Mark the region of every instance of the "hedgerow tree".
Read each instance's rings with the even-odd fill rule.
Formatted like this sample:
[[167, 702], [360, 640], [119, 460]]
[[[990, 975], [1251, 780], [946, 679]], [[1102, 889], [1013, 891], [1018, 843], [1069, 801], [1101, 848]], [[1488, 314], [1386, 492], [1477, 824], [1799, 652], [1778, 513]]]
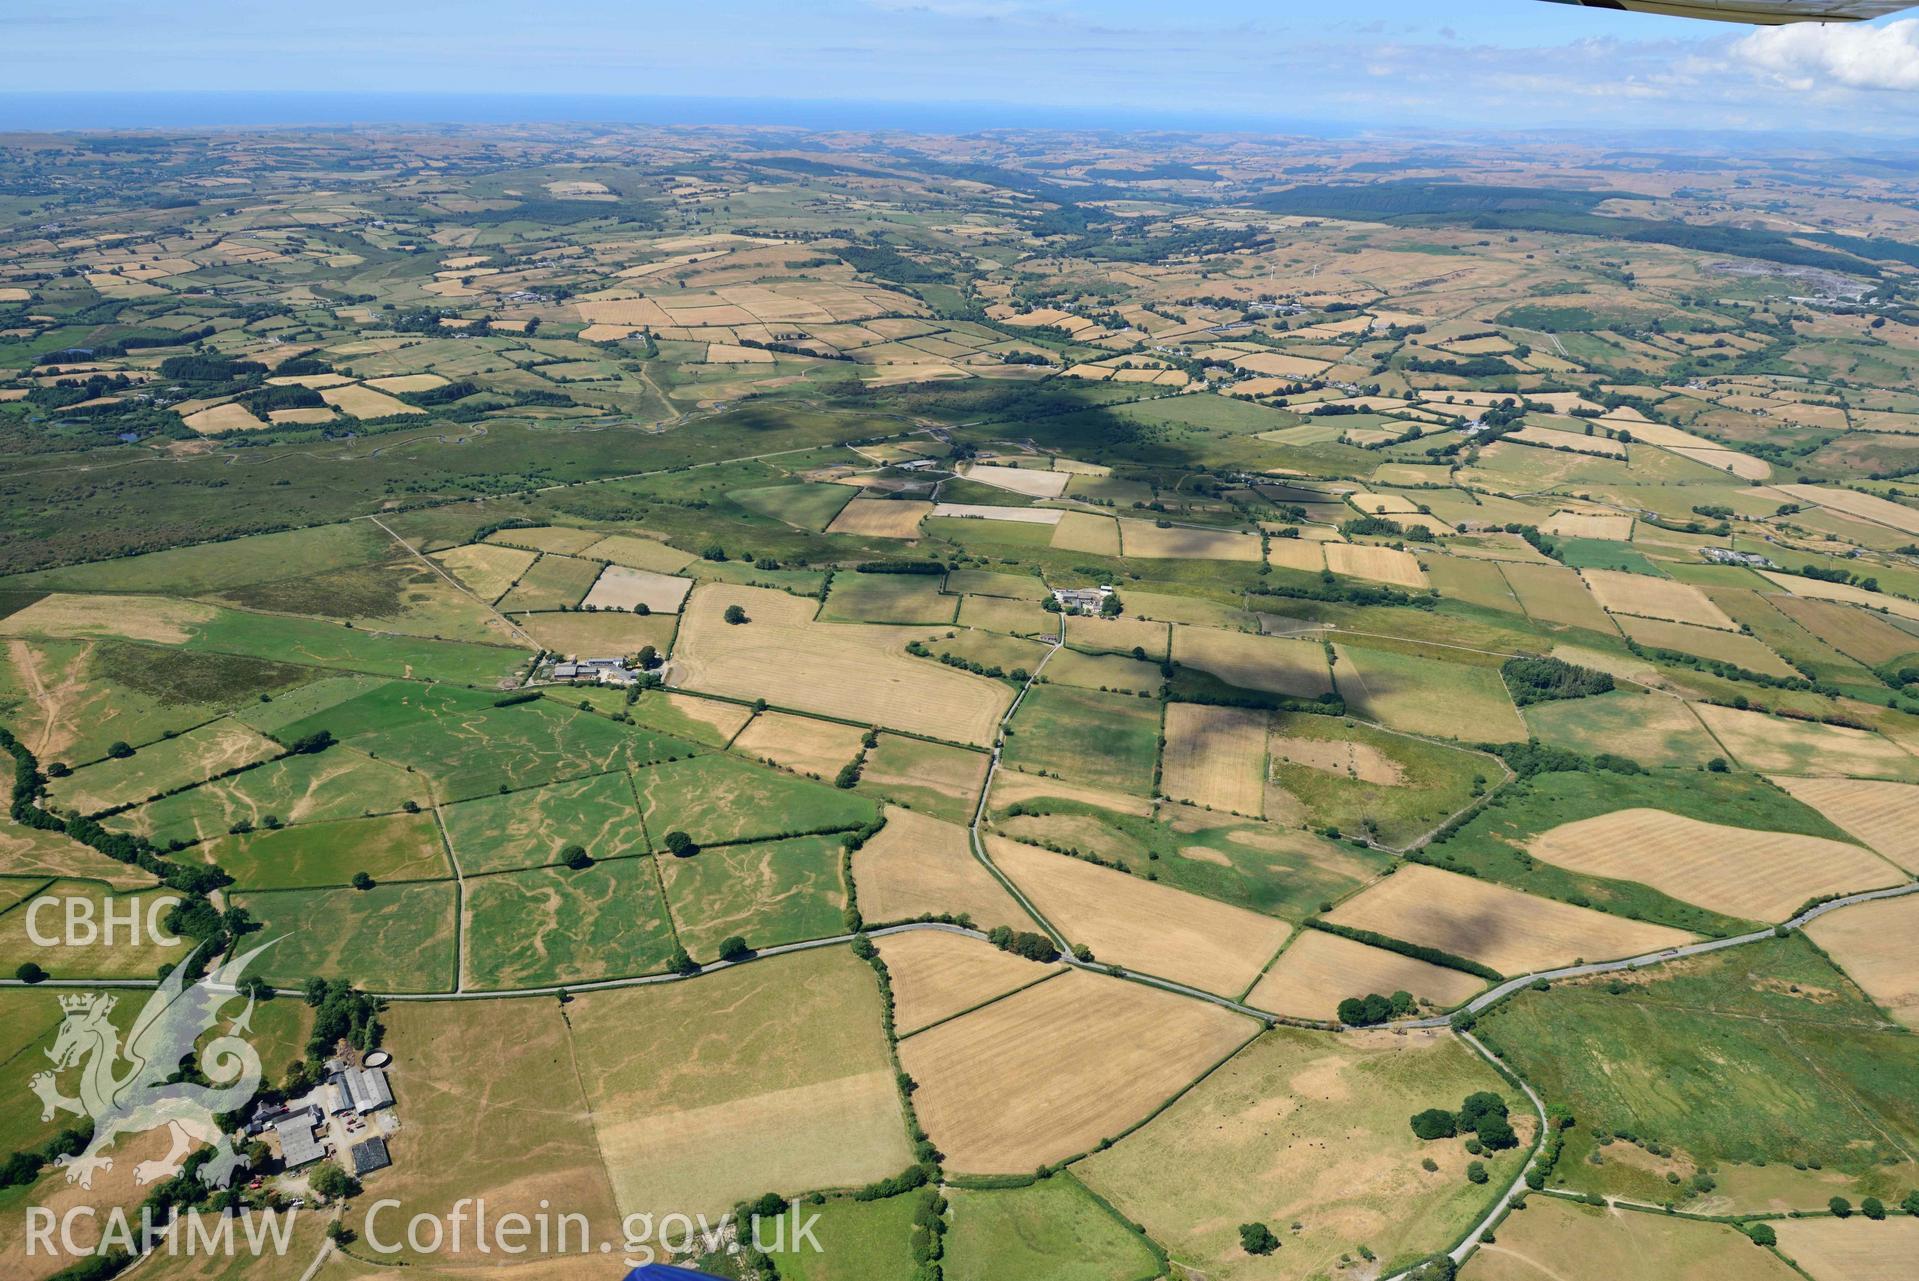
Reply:
[[1239, 1230], [1241, 1246], [1248, 1254], [1261, 1256], [1271, 1254], [1280, 1247], [1280, 1241], [1267, 1224], [1254, 1222], [1240, 1225]]

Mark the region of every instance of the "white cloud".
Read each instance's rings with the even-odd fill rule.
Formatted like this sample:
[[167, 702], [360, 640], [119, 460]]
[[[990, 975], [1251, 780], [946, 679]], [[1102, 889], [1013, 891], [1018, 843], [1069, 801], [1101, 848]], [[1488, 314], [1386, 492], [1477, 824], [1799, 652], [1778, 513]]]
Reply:
[[1837, 87], [1872, 90], [1919, 91], [1919, 20], [1908, 19], [1884, 25], [1794, 25], [1760, 29], [1733, 45], [1734, 59], [1791, 89], [1808, 90]]

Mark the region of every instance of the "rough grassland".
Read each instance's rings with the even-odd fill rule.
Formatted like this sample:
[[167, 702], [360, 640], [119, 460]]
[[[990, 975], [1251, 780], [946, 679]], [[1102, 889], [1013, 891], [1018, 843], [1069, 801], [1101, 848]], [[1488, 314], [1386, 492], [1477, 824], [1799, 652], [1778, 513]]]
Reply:
[[1272, 781], [1266, 800], [1268, 818], [1303, 819], [1348, 830], [1372, 832], [1381, 841], [1401, 846], [1436, 828], [1472, 801], [1475, 778], [1490, 780], [1499, 776], [1498, 766], [1480, 755], [1341, 718], [1283, 713], [1273, 716], [1267, 752]]
[[1794, 1281], [1798, 1274], [1767, 1251], [1762, 1250], [1731, 1226], [1588, 1206], [1550, 1197], [1535, 1197], [1498, 1227], [1496, 1243], [1481, 1249], [1460, 1274], [1467, 1281], [1583, 1281], [1587, 1278], [1615, 1281]]
[[1063, 931], [1070, 942], [1088, 945], [1098, 959], [1221, 994], [1234, 995], [1245, 990], [1290, 932], [1285, 922], [1124, 873], [998, 837], [989, 837], [988, 851], [997, 866], [1025, 893], [1038, 911]]
[[965, 823], [971, 820], [990, 760], [988, 754], [883, 733], [876, 747], [869, 750], [857, 789], [898, 806], [911, 808], [950, 822]]
[[280, 889], [346, 885], [361, 870], [379, 882], [437, 880], [451, 875], [439, 829], [431, 813], [398, 813], [380, 817], [311, 824], [216, 838], [201, 850], [205, 857], [231, 874], [241, 889]]
[[1880, 1006], [1908, 1027], [1919, 1029], [1919, 949], [1913, 946], [1919, 935], [1919, 895], [1855, 905], [1823, 916], [1807, 927], [1807, 934]]
[[1341, 1000], [1373, 994], [1389, 995], [1402, 990], [1440, 1009], [1454, 1008], [1480, 991], [1486, 984], [1473, 976], [1317, 930], [1303, 930], [1248, 994], [1245, 1003], [1277, 1014], [1332, 1021]]
[[919, 1086], [913, 1099], [921, 1123], [955, 1171], [965, 1173], [1018, 1173], [1083, 1152], [1136, 1123], [1243, 1042], [1257, 1027], [1251, 1020], [1207, 1004], [1120, 980], [1078, 970], [1020, 992], [900, 1043], [901, 1065]]
[[[818, 1220], [811, 1240], [797, 1246], [790, 1238], [768, 1253], [778, 1264], [780, 1281], [896, 1281], [917, 1271], [913, 1256], [914, 1218], [924, 1197], [934, 1195], [930, 1189], [867, 1201], [836, 1197], [817, 1208]], [[778, 1229], [768, 1228], [769, 1235], [777, 1239]]]
[[1332, 688], [1324, 648], [1320, 643], [1216, 629], [1177, 625], [1173, 627], [1172, 656], [1176, 663], [1206, 671], [1237, 687], [1312, 699]]
[[1059, 686], [1040, 686], [1028, 693], [1013, 721], [1003, 755], [1008, 766], [1029, 772], [1056, 773], [1068, 781], [1140, 795], [1151, 795], [1160, 724], [1160, 705], [1155, 701]]
[[496, 603], [502, 611], [554, 610], [576, 606], [582, 601], [603, 567], [600, 562], [547, 553], [522, 575], [512, 590]]
[[[1005, 685], [906, 655], [903, 647], [917, 632], [879, 626], [813, 623], [814, 602], [763, 589], [705, 584], [688, 601], [669, 679], [672, 684], [748, 699], [760, 697], [801, 710], [895, 728], [957, 742], [987, 744], [1013, 693]], [[735, 627], [721, 620], [726, 606], [739, 603], [752, 621]]]
[[1063, 965], [1039, 965], [975, 939], [933, 929], [888, 936], [876, 941], [891, 977], [895, 999], [895, 1024], [898, 1035], [905, 1037], [940, 1021], [1062, 972]]
[[[383, 1017], [395, 1063], [390, 1076], [403, 1126], [388, 1139], [395, 1166], [377, 1177], [378, 1196], [402, 1203], [384, 1210], [375, 1228], [389, 1241], [388, 1225], [418, 1214], [448, 1215], [459, 1199], [485, 1197], [489, 1214], [537, 1214], [542, 1201], [587, 1216], [595, 1233], [617, 1233], [618, 1212], [574, 1065], [565, 1011], [550, 999], [393, 1004]], [[453, 1268], [473, 1268], [499, 1258], [479, 1255], [470, 1230], [457, 1254], [447, 1249], [431, 1258], [400, 1256], [402, 1261]], [[347, 1221], [364, 1236], [363, 1214], [373, 1208], [375, 1197], [356, 1200]]]
[[1338, 644], [1334, 674], [1339, 690], [1355, 714], [1398, 730], [1472, 742], [1505, 742], [1525, 739], [1527, 733], [1497, 670], [1380, 650]]
[[1848, 1220], [1811, 1219], [1780, 1222], [1776, 1229], [1781, 1250], [1817, 1281], [1899, 1281], [1919, 1273], [1919, 1220], [1906, 1217], [1875, 1222], [1856, 1217]]
[[1508, 975], [1522, 974], [1581, 959], [1593, 961], [1634, 956], [1689, 942], [1694, 937], [1678, 930], [1632, 921], [1411, 863], [1327, 915], [1332, 922], [1438, 948], [1479, 962]]
[[1526, 848], [1536, 857], [1583, 874], [1644, 883], [1666, 894], [1735, 917], [1771, 922], [1791, 917], [1810, 899], [1894, 884], [1906, 878], [1899, 870], [1860, 846], [1799, 834], [1763, 831], [1705, 822], [1656, 809], [1634, 808], [1560, 825], [1535, 837]]
[[256, 964], [257, 973], [276, 985], [297, 986], [313, 975], [349, 980], [369, 991], [423, 992], [452, 990], [455, 977], [455, 887], [449, 882], [375, 886], [373, 890], [333, 889], [265, 892], [232, 895], [261, 924], [263, 938], [283, 936]]
[[943, 1274], [955, 1281], [1004, 1281], [1007, 1277], [1028, 1281], [1144, 1281], [1159, 1275], [1159, 1261], [1145, 1242], [1086, 1192], [1078, 1180], [1067, 1173], [1023, 1188], [982, 1191], [952, 1188], [946, 1192], [951, 1208]]
[[1540, 703], [1522, 709], [1521, 714], [1530, 732], [1546, 744], [1590, 755], [1608, 752], [1635, 760], [1646, 767], [1699, 765], [1722, 753], [1717, 743], [1706, 733], [1686, 702], [1652, 693], [1621, 689], [1601, 695]]
[[462, 872], [468, 875], [557, 864], [566, 845], [581, 844], [592, 858], [603, 860], [641, 853], [649, 849], [627, 775], [617, 772], [567, 781], [503, 796], [484, 797], [442, 808], [441, 816]]
[[635, 777], [648, 832], [656, 849], [663, 848], [666, 833], [681, 829], [701, 844], [762, 839], [792, 834], [844, 830], [862, 826], [877, 815], [877, 807], [870, 800], [830, 786], [726, 756], [705, 756], [644, 770]]
[[1161, 790], [1165, 795], [1206, 807], [1256, 817], [1262, 813], [1265, 778], [1267, 714], [1256, 710], [1177, 703], [1166, 706]]
[[1781, 777], [1772, 780], [1800, 801], [1809, 805], [1908, 872], [1919, 872], [1919, 787], [1907, 784], [1872, 781]]
[[163, 844], [175, 839], [193, 841], [220, 836], [242, 821], [259, 827], [269, 814], [293, 825], [396, 811], [409, 799], [424, 805], [430, 798], [424, 781], [393, 764], [372, 759], [350, 748], [336, 747], [325, 752], [293, 756], [168, 796], [104, 820], [110, 830], [136, 832]]
[[507, 989], [621, 977], [663, 970], [674, 949], [674, 939], [651, 860], [643, 856], [600, 863], [582, 870], [551, 867], [469, 878], [465, 883], [463, 936], [465, 985], [480, 989]]
[[707, 848], [688, 858], [661, 856], [661, 869], [680, 940], [696, 961], [718, 960], [720, 942], [730, 936], [741, 936], [752, 949], [843, 933], [846, 896], [841, 873], [841, 847], [837, 837], [799, 837], [785, 840]]
[[542, 552], [570, 555], [582, 552], [598, 543], [604, 537], [599, 531], [553, 526], [503, 529], [489, 536], [488, 542], [533, 549]]
[[[1448, 1247], [1482, 1212], [1491, 1197], [1462, 1176], [1469, 1157], [1460, 1140], [1420, 1142], [1407, 1125], [1407, 1116], [1428, 1107], [1456, 1108], [1471, 1091], [1490, 1090], [1509, 1096], [1515, 1129], [1530, 1134], [1529, 1110], [1490, 1066], [1445, 1032], [1328, 1034], [1281, 1027], [1267, 1034], [1138, 1132], [1075, 1168], [1078, 1175], [1179, 1259], [1207, 1260], [1207, 1275], [1217, 1281], [1334, 1276], [1338, 1258], [1364, 1243], [1379, 1256], [1381, 1276], [1416, 1256]], [[1238, 1224], [1268, 1222], [1285, 1244], [1263, 1259], [1238, 1249]], [[1521, 1162], [1517, 1150], [1487, 1161], [1495, 1188], [1510, 1180]], [[1437, 1170], [1422, 1170], [1422, 1158], [1434, 1160]]]
[[769, 1189], [792, 1195], [815, 1188], [852, 1187], [896, 1173], [913, 1159], [882, 1027], [880, 999], [873, 971], [844, 948], [826, 948], [714, 973], [686, 983], [580, 994], [569, 1008], [580, 1072], [622, 1213], [716, 1212]]
[[1694, 707], [1708, 728], [1740, 763], [1760, 772], [1828, 776], [1849, 776], [1919, 781], [1919, 759], [1885, 738], [1869, 731], [1769, 716], [1765, 714], [1701, 703]]
[[[1669, 1148], [1689, 1164], [1718, 1165], [1723, 1189], [1752, 1174], [1753, 1163], [1820, 1162], [1825, 1173], [1786, 1203], [1823, 1208], [1827, 1195], [1873, 1193], [1896, 1202], [1919, 1173], [1910, 1156], [1919, 1140], [1919, 1099], [1909, 1087], [1919, 1063], [1919, 1037], [1889, 1028], [1853, 985], [1802, 939], [1792, 937], [1687, 959], [1614, 982], [1610, 977], [1555, 983], [1549, 992], [1524, 991], [1480, 1019], [1478, 1033], [1548, 1100], [1566, 1105], [1580, 1121], [1558, 1174], [1574, 1190], [1609, 1190], [1657, 1200], [1672, 1195], [1666, 1183], [1613, 1145], [1597, 1148], [1602, 1163], [1589, 1161], [1593, 1135], [1622, 1131]], [[1738, 1208], [1739, 1196], [1731, 1192], [1710, 1204], [1722, 1210]]]
[[852, 868], [858, 907], [868, 923], [881, 924], [909, 920], [924, 915], [969, 916], [981, 930], [1005, 924], [1017, 929], [1037, 928], [1027, 913], [972, 854], [966, 828], [909, 810], [888, 808], [885, 827], [853, 854]]

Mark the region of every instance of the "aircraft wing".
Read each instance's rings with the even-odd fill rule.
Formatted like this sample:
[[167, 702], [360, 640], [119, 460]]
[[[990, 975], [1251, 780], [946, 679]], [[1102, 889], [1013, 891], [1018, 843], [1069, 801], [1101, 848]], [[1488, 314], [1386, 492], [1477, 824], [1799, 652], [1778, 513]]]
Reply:
[[1870, 19], [1915, 7], [1919, 0], [1552, 0], [1552, 2], [1615, 10], [1646, 12], [1694, 18], [1768, 25], [1801, 22], [1844, 22]]

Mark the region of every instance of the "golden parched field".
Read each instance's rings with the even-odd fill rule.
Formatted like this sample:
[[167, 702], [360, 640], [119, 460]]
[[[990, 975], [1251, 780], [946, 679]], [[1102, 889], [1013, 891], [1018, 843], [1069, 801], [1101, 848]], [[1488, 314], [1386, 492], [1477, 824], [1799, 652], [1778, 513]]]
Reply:
[[601, 572], [582, 602], [583, 609], [632, 611], [643, 604], [650, 612], [677, 613], [692, 585], [691, 579], [610, 564]]
[[1173, 703], [1166, 706], [1161, 791], [1168, 796], [1211, 808], [1259, 818], [1264, 806], [1267, 716], [1264, 711], [1205, 705]]
[[920, 1122], [945, 1155], [949, 1169], [964, 1173], [1020, 1173], [1085, 1151], [1133, 1125], [1248, 1039], [1258, 1028], [1254, 1021], [1221, 1008], [1137, 984], [1076, 970], [1009, 996], [900, 1043], [901, 1065], [919, 1086], [913, 1097]]
[[1524, 1208], [1500, 1225], [1495, 1243], [1479, 1250], [1460, 1274], [1467, 1281], [1567, 1281], [1569, 1265], [1577, 1277], [1607, 1278], [1611, 1281], [1798, 1281], [1799, 1274], [1768, 1251], [1758, 1249], [1733, 1226], [1646, 1213], [1587, 1206], [1552, 1197], [1532, 1197]]
[[1671, 928], [1638, 922], [1532, 895], [1420, 864], [1408, 864], [1336, 909], [1325, 918], [1332, 922], [1434, 947], [1479, 962], [1507, 975], [1523, 974], [1579, 960], [1596, 961], [1636, 956], [1693, 941], [1693, 936]]
[[715, 1213], [760, 1192], [857, 1186], [896, 1173], [913, 1160], [883, 1030], [879, 992], [873, 971], [843, 947], [817, 949], [702, 976], [691, 982], [578, 994], [569, 1010], [578, 1070], [621, 1213]]
[[[1171, 654], [1175, 662], [1203, 670], [1241, 688], [1313, 699], [1333, 687], [1323, 646], [1316, 641], [1299, 640], [1213, 628], [1174, 624]], [[1079, 644], [1075, 619], [1068, 624], [1068, 640]]]
[[869, 499], [855, 497], [848, 502], [827, 526], [826, 533], [902, 539], [916, 539], [919, 535], [919, 524], [933, 509], [933, 503], [917, 500]]
[[751, 758], [769, 760], [782, 768], [830, 779], [859, 753], [864, 730], [846, 724], [770, 711], [756, 714], [751, 722], [732, 740], [731, 749]]
[[1853, 905], [1824, 915], [1806, 927], [1807, 934], [1881, 1006], [1906, 1026], [1919, 1029], [1919, 948], [1913, 944], [1919, 937], [1919, 894]]
[[853, 854], [852, 868], [858, 906], [866, 921], [878, 924], [908, 920], [924, 915], [969, 915], [980, 930], [1005, 925], [1021, 930], [1038, 928], [1030, 916], [972, 853], [966, 828], [909, 810], [888, 806], [885, 826]]
[[1156, 559], [1206, 559], [1257, 562], [1262, 559], [1261, 539], [1257, 535], [1218, 530], [1175, 526], [1162, 528], [1151, 522], [1121, 519], [1119, 523], [1123, 556]]
[[988, 853], [998, 867], [1072, 943], [1089, 946], [1097, 959], [1215, 993], [1234, 995], [1243, 992], [1284, 941], [1290, 928], [1285, 922], [1118, 871], [1000, 837], [988, 837]]
[[1919, 1272], [1919, 1219], [1901, 1215], [1876, 1222], [1857, 1217], [1782, 1220], [1775, 1225], [1780, 1249], [1816, 1281], [1908, 1281]]
[[1862, 846], [1806, 835], [1749, 829], [1705, 822], [1658, 809], [1627, 809], [1561, 825], [1535, 836], [1526, 848], [1538, 859], [1586, 875], [1643, 883], [1666, 894], [1730, 916], [1771, 923], [1789, 918], [1811, 898], [1888, 886], [1906, 879], [1899, 870]]
[[1324, 547], [1326, 566], [1334, 573], [1370, 580], [1412, 590], [1425, 590], [1429, 582], [1417, 559], [1410, 553], [1387, 547], [1341, 543], [1326, 543]]
[[[1457, 1108], [1465, 1095], [1483, 1089], [1504, 1094], [1522, 1147], [1487, 1160], [1493, 1189], [1514, 1177], [1537, 1121], [1521, 1098], [1489, 1065], [1448, 1032], [1334, 1034], [1282, 1027], [1265, 1034], [1142, 1128], [1073, 1168], [1078, 1176], [1178, 1259], [1204, 1260], [1207, 1281], [1302, 1281], [1310, 1277], [1366, 1276], [1359, 1268], [1341, 1270], [1338, 1260], [1363, 1242], [1384, 1261], [1445, 1249], [1485, 1212], [1489, 1193], [1463, 1177], [1470, 1156], [1459, 1139], [1422, 1143], [1412, 1134], [1406, 1117], [1427, 1107]], [[1238, 1225], [1264, 1221], [1284, 1240], [1282, 1248], [1267, 1256], [1250, 1256], [1238, 1246]]]
[[1865, 780], [1775, 776], [1770, 780], [1908, 872], [1919, 872], [1919, 785]]
[[1280, 1015], [1334, 1021], [1338, 1003], [1346, 998], [1405, 991], [1444, 1010], [1470, 999], [1486, 986], [1482, 980], [1464, 972], [1435, 965], [1315, 929], [1303, 929], [1246, 997], [1245, 1004]]
[[1029, 468], [976, 464], [962, 470], [961, 474], [970, 480], [1033, 498], [1057, 498], [1063, 493], [1070, 478], [1070, 473]]
[[[920, 629], [861, 624], [823, 624], [812, 621], [818, 602], [767, 589], [707, 583], [696, 590], [687, 601], [671, 667], [670, 684], [736, 697], [764, 698], [808, 711], [969, 744], [989, 744], [1013, 693], [1004, 684], [904, 654], [905, 643], [926, 633]], [[737, 626], [722, 621], [727, 606], [740, 604], [751, 621]]]
[[937, 930], [916, 930], [874, 940], [889, 972], [894, 992], [896, 1034], [903, 1037], [1009, 993], [1065, 972], [1063, 964], [1042, 965], [1005, 952], [981, 940]]
[[1686, 583], [1612, 570], [1586, 569], [1581, 575], [1599, 604], [1609, 612], [1697, 625], [1737, 632], [1739, 626], [1698, 588]]
[[1747, 767], [1765, 773], [1844, 776], [1919, 781], [1919, 759], [1890, 740], [1870, 731], [1798, 720], [1704, 703], [1692, 704], [1704, 724], [1735, 759]]
[[524, 549], [477, 542], [436, 553], [431, 557], [456, 578], [464, 587], [483, 600], [491, 602], [504, 595], [537, 558], [535, 554]]

